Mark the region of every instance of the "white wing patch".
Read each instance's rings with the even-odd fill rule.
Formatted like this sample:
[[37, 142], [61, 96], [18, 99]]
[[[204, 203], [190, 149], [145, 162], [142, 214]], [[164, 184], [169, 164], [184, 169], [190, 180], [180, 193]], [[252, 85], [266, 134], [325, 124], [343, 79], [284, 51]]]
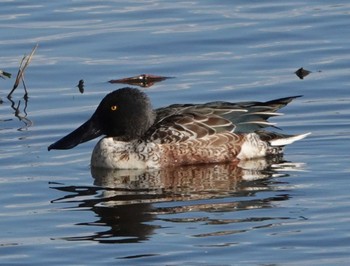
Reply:
[[308, 132], [308, 133], [296, 135], [284, 138], [277, 139], [273, 140], [270, 141], [270, 145], [275, 147], [279, 146], [283, 146], [288, 145], [294, 142], [302, 139], [311, 134], [311, 132]]

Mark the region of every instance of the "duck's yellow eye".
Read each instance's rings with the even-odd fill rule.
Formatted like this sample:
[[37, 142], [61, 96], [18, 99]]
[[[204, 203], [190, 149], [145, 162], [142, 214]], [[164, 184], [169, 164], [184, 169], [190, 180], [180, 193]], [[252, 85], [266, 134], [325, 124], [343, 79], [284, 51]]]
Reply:
[[112, 111], [116, 111], [118, 108], [118, 106], [116, 105], [112, 105], [111, 108]]

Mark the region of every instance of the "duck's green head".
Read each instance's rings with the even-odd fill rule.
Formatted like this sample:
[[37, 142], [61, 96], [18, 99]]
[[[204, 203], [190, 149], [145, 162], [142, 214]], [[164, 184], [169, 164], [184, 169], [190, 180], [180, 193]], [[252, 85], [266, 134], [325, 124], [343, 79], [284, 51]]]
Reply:
[[88, 121], [66, 136], [49, 146], [47, 150], [56, 149], [70, 149], [81, 143], [83, 143], [103, 135], [110, 137], [117, 137], [125, 141], [141, 138], [154, 122], [155, 116], [149, 99], [145, 93], [137, 89], [127, 87], [112, 92], [106, 95], [97, 108], [95, 112]]

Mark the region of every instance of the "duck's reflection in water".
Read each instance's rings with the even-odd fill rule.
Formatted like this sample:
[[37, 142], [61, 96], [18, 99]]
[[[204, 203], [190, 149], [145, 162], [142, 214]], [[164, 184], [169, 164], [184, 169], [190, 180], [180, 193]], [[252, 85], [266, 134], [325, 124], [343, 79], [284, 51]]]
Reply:
[[[84, 209], [88, 208], [96, 214], [98, 219], [92, 222], [79, 223], [79, 225], [102, 226], [108, 230], [97, 232], [91, 235], [75, 237], [66, 237], [65, 240], [92, 240], [106, 243], [135, 242], [146, 240], [158, 226], [151, 222], [157, 220], [180, 222], [196, 222], [191, 218], [166, 218], [167, 214], [194, 212], [208, 212], [213, 211], [220, 212], [235, 211], [252, 209], [269, 208], [273, 206], [272, 202], [285, 200], [289, 198], [284, 185], [283, 192], [278, 190], [281, 179], [271, 178], [287, 176], [288, 171], [299, 169], [301, 164], [289, 163], [284, 161], [280, 158], [271, 158], [247, 161], [236, 164], [201, 165], [156, 170], [109, 170], [92, 168], [91, 172], [94, 179], [94, 187], [58, 186], [53, 188], [70, 193], [61, 198], [53, 201], [76, 204], [73, 208]], [[255, 195], [262, 191], [276, 191], [280, 193], [268, 193], [268, 198]], [[210, 223], [216, 223], [211, 219]], [[157, 217], [162, 214], [162, 218]], [[224, 202], [220, 199], [225, 198]]]

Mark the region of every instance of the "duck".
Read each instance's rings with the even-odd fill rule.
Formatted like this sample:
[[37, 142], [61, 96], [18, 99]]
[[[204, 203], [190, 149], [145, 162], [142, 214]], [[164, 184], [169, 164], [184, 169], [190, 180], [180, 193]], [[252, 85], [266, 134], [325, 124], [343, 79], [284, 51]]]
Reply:
[[[153, 109], [150, 99], [145, 92], [136, 88], [126, 87], [111, 92], [104, 97], [91, 117], [84, 123], [72, 132], [49, 146], [48, 150], [60, 150], [71, 149], [83, 143], [102, 136], [94, 148], [91, 157], [91, 167], [113, 169], [158, 169], [168, 167], [178, 167], [187, 165], [204, 164], [235, 163], [239, 161], [278, 155], [282, 154], [285, 146], [308, 136], [310, 133], [291, 135], [281, 134], [275, 124], [268, 121], [268, 118], [283, 115], [277, 111], [301, 95], [281, 98], [264, 102], [252, 101], [234, 103], [225, 101], [218, 101], [199, 104], [174, 104], [164, 107]], [[278, 130], [266, 130], [267, 126]]]

